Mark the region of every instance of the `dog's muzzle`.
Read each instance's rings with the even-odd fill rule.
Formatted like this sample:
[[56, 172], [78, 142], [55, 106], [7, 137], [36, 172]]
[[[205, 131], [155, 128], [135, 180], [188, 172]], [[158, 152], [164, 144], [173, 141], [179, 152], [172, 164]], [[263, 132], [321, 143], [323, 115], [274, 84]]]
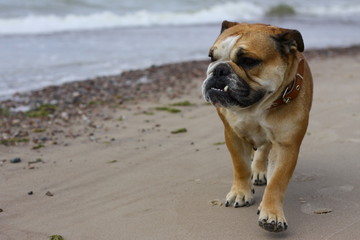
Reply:
[[236, 75], [228, 63], [219, 63], [218, 65], [214, 66], [212, 71], [208, 72], [208, 78], [204, 81], [203, 86], [203, 94], [206, 100], [214, 105], [220, 104], [224, 107], [237, 106], [243, 107], [247, 107], [257, 102], [265, 95], [265, 91], [252, 89], [242, 78]]

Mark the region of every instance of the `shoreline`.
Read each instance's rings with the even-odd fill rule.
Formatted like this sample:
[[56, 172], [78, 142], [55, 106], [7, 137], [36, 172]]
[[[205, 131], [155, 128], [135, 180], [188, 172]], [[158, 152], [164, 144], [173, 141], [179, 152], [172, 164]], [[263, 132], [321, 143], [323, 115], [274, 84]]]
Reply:
[[[206, 59], [209, 48], [213, 43], [220, 30], [221, 20], [217, 24], [205, 25], [169, 26], [152, 26], [141, 28], [121, 28], [101, 29], [94, 31], [80, 31], [43, 35], [15, 35], [10, 38], [0, 38], [0, 52], [4, 53], [0, 58], [3, 63], [0, 73], [2, 80], [0, 84], [0, 100], [9, 97], [14, 93], [40, 89], [51, 84], [59, 85], [63, 83], [92, 78], [96, 76], [106, 76], [120, 73], [128, 70], [143, 69], [154, 64], [158, 65], [193, 60]], [[357, 30], [356, 22], [331, 21], [321, 18], [316, 19], [282, 18], [266, 18], [255, 21], [292, 29], [298, 29], [305, 40], [306, 49], [330, 47], [344, 47], [359, 44], [360, 34]], [[18, 59], [10, 49], [12, 49], [20, 54]], [[138, 41], [147, 35], [145, 44]], [[334, 39], [334, 30], [338, 35]], [[95, 46], [94, 51], [87, 51]], [[168, 39], [164, 42], [164, 37]], [[24, 42], [28, 43], [23, 46]]]
[[[82, 82], [89, 82], [89, 86], [93, 86], [97, 82], [101, 84], [104, 81], [120, 81], [119, 87], [135, 84], [146, 84], [151, 83], [146, 78], [147, 75], [158, 71], [162, 72], [166, 68], [185, 70], [189, 69], [189, 64], [193, 64], [195, 68], [200, 69], [193, 72], [196, 72], [195, 77], [197, 77], [202, 73], [197, 72], [204, 70], [204, 66], [207, 67], [208, 61], [204, 59], [205, 60], [191, 60], [157, 65], [153, 65], [149, 67], [124, 71], [118, 74], [112, 75], [97, 76], [81, 80], [77, 80], [57, 85], [52, 85], [39, 89], [31, 90], [23, 92], [15, 92], [11, 97], [0, 100], [0, 107], [7, 107], [5, 102], [21, 100], [17, 98], [27, 98], [33, 95], [39, 97], [39, 95], [48, 91], [56, 90], [62, 87], [67, 87], [71, 85], [81, 85]], [[304, 54], [307, 59], [310, 60], [314, 58], [324, 58], [348, 55], [357, 55], [360, 51], [360, 44], [354, 45], [343, 47], [331, 47], [305, 50]], [[159, 76], [159, 81], [163, 81], [163, 77]], [[134, 83], [128, 81], [136, 81]], [[110, 94], [114, 94], [113, 90]], [[114, 87], [116, 87], [115, 83]]]
[[[70, 82], [57, 86], [51, 86], [38, 90], [14, 94], [12, 99], [0, 101], [0, 122], [2, 126], [0, 133], [0, 140], [7, 145], [24, 145], [21, 141], [24, 136], [29, 136], [32, 131], [49, 128], [53, 125], [64, 126], [70, 126], [74, 123], [84, 121], [88, 124], [94, 122], [93, 112], [99, 112], [103, 108], [122, 108], [142, 102], [158, 102], [163, 98], [171, 100], [180, 98], [195, 90], [200, 94], [200, 87], [205, 75], [209, 60], [197, 60], [184, 62], [167, 64], [136, 70], [125, 71], [118, 75], [102, 76], [81, 81]], [[304, 54], [308, 60], [319, 59], [325, 59], [343, 56], [355, 56], [360, 54], [360, 45], [343, 48], [328, 48], [305, 51]]]

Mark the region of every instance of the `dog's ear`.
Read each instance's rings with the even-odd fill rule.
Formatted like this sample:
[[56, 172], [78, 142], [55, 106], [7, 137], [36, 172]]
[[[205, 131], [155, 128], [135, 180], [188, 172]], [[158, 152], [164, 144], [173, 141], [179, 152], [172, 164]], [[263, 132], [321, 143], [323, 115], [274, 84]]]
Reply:
[[238, 24], [237, 22], [232, 22], [224, 20], [222, 23], [221, 31], [220, 34], [225, 30], [229, 28]]
[[281, 52], [284, 53], [294, 52], [296, 50], [300, 52], [304, 52], [304, 44], [302, 36], [300, 32], [296, 30], [284, 29], [285, 30], [281, 33], [275, 36], [274, 39], [279, 42]]

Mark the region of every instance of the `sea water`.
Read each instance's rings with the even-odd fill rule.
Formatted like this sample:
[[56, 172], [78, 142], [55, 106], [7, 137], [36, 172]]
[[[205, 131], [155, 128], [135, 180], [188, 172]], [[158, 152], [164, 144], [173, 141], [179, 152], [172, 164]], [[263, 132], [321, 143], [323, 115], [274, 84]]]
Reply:
[[[243, 1], [219, 0], [58, 0], [0, 0], [0, 98], [5, 98], [16, 92], [27, 91], [61, 83], [104, 75], [117, 74], [125, 70], [143, 68], [153, 65], [190, 60], [206, 59], [209, 48], [219, 33], [222, 20], [271, 23], [282, 27], [297, 29], [302, 33], [307, 49], [331, 47], [344, 47], [360, 43], [360, 0], [302, 0], [280, 1], [256, 0]], [[271, 9], [284, 3], [293, 10], [296, 14], [277, 13], [269, 15]]]

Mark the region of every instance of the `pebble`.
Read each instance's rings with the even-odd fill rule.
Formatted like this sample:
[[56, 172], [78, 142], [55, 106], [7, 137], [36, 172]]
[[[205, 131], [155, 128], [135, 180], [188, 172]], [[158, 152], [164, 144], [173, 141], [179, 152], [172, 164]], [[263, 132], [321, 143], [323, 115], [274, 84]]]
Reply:
[[14, 138], [22, 138], [30, 136], [29, 135], [29, 133], [30, 132], [21, 130], [14, 133]]
[[12, 119], [12, 124], [15, 125], [19, 124], [19, 123], [22, 121], [18, 119], [14, 119], [13, 121]]
[[66, 120], [67, 122], [69, 119], [69, 114], [66, 112], [62, 112], [60, 115], [62, 119]]
[[80, 93], [78, 92], [73, 92], [72, 96], [75, 98], [80, 96]]
[[17, 157], [17, 158], [10, 159], [10, 163], [20, 163], [22, 161], [21, 158]]
[[49, 139], [46, 137], [41, 137], [40, 140], [44, 142], [48, 141]]
[[38, 158], [34, 161], [31, 161], [27, 163], [29, 164], [42, 163], [43, 163], [45, 162], [41, 159], [43, 158]]
[[33, 195], [33, 191], [29, 191], [28, 194], [29, 195]]
[[51, 197], [55, 195], [49, 191], [48, 190], [45, 194], [46, 196], [50, 196]]
[[319, 209], [315, 209], [313, 212], [316, 214], [327, 214], [332, 212], [332, 209], [325, 208], [321, 208]]

